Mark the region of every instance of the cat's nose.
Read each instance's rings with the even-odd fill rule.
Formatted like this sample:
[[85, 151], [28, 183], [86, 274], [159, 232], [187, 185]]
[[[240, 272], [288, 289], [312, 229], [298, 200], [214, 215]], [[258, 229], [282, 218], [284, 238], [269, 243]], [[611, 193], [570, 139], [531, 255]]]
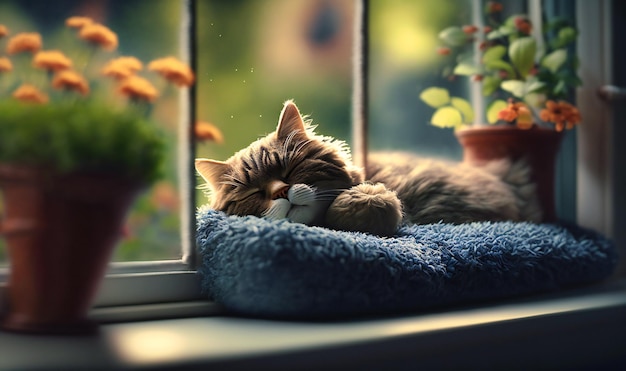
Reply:
[[269, 194], [271, 195], [271, 199], [274, 200], [281, 198], [287, 198], [287, 194], [290, 187], [289, 185], [283, 182], [278, 180], [275, 180], [270, 182], [269, 187]]

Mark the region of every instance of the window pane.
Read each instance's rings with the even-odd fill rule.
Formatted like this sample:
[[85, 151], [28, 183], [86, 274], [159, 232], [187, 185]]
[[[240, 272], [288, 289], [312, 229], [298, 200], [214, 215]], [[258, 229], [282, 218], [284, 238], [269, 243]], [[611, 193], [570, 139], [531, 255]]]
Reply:
[[[255, 1], [212, 1], [198, 1], [198, 119], [214, 126], [223, 134], [223, 144], [208, 140], [198, 143], [197, 157], [224, 160], [259, 137], [275, 129], [283, 101], [294, 98], [303, 114], [308, 114], [318, 126], [317, 132], [346, 140], [350, 138], [352, 28], [353, 18], [353, 0], [334, 1], [316, 0], [297, 1], [287, 0]], [[198, 191], [198, 204], [206, 204], [207, 198]]]
[[[86, 77], [91, 81], [91, 98], [107, 96], [111, 99], [118, 99], [117, 104], [126, 104], [119, 97], [115, 98], [115, 85], [100, 74], [100, 70], [107, 61], [117, 56], [134, 56], [143, 62], [144, 68], [139, 74], [150, 81], [159, 91], [159, 97], [151, 107], [150, 116], [164, 131], [168, 149], [165, 177], [142, 195], [137, 201], [129, 217], [121, 240], [113, 260], [120, 261], [178, 259], [181, 255], [179, 203], [177, 172], [177, 135], [179, 122], [179, 90], [174, 86], [170, 86], [157, 74], [145, 68], [148, 63], [157, 58], [180, 55], [180, 24], [184, 0], [119, 0], [99, 1], [71, 0], [61, 1], [31, 0], [27, 2], [5, 0], [0, 3], [0, 23], [8, 27], [12, 34], [0, 41], [3, 55], [7, 39], [18, 32], [38, 32], [42, 34], [44, 50], [59, 49], [76, 61], [83, 60], [86, 65], [85, 70]], [[76, 32], [64, 26], [66, 18], [77, 15], [87, 16], [105, 25], [117, 34], [120, 46], [114, 51], [95, 50], [76, 37]], [[0, 244], [0, 266], [8, 264], [3, 240]], [[8, 87], [0, 85], [1, 91], [8, 91]]]
[[468, 97], [468, 83], [463, 78], [452, 82], [442, 77], [443, 59], [436, 51], [440, 43], [437, 36], [441, 30], [452, 25], [464, 25], [472, 23], [471, 1], [467, 0], [417, 0], [413, 1], [393, 0], [371, 0], [370, 6], [370, 109], [369, 146], [371, 150], [396, 150], [417, 152], [426, 155], [433, 155], [457, 159], [461, 159], [461, 150], [451, 129], [443, 129], [432, 126], [429, 122], [434, 110], [419, 99], [420, 92], [429, 86], [438, 86], [448, 88], [452, 95]]

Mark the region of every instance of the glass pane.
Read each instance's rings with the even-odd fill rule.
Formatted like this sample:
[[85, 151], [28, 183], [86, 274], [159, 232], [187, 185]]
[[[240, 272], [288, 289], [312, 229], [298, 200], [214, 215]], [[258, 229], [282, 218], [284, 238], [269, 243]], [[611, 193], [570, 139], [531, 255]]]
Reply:
[[[183, 6], [183, 0], [125, 0], [93, 1], [77, 0], [55, 1], [40, 0], [20, 1], [3, 0], [0, 4], [0, 23], [10, 29], [10, 34], [0, 40], [0, 55], [4, 55], [8, 39], [19, 32], [39, 32], [42, 36], [44, 50], [58, 49], [74, 60], [76, 68], [83, 68], [86, 76], [90, 81], [91, 94], [87, 99], [105, 98], [113, 104], [128, 104], [116, 95], [113, 80], [101, 75], [101, 69], [107, 61], [120, 56], [134, 56], [142, 62], [144, 67], [138, 74], [147, 79], [159, 90], [159, 97], [149, 108], [149, 114], [163, 130], [167, 141], [168, 151], [165, 177], [142, 195], [137, 201], [130, 215], [114, 260], [119, 261], [177, 259], [181, 257], [179, 203], [177, 173], [177, 128], [179, 124], [179, 89], [168, 83], [153, 71], [148, 71], [146, 67], [149, 62], [157, 58], [180, 55], [180, 23]], [[108, 27], [117, 34], [119, 45], [114, 51], [95, 49], [77, 37], [77, 31], [65, 26], [65, 20], [72, 16], [86, 16]], [[0, 93], [4, 98], [9, 95], [12, 85], [1, 85], [7, 81], [0, 80]], [[7, 256], [1, 242], [0, 247], [0, 265], [7, 265]], [[27, 71], [33, 68], [25, 58], [20, 70]], [[28, 74], [24, 73], [9, 82], [16, 85], [19, 79], [28, 79]]]
[[[293, 1], [289, 0], [251, 1], [211, 1], [198, 1], [198, 118], [223, 134], [223, 143], [208, 139], [198, 142], [197, 157], [225, 160], [261, 136], [275, 130], [283, 101], [293, 98], [303, 114], [310, 115], [319, 133], [349, 141], [351, 122], [351, 73], [353, 0], [330, 1], [320, 0]], [[207, 203], [207, 197], [198, 191], [197, 201], [199, 205]]]
[[448, 26], [472, 24], [471, 2], [467, 0], [416, 0], [412, 1], [394, 0], [371, 0], [370, 5], [370, 95], [369, 144], [370, 150], [395, 150], [416, 152], [426, 155], [432, 155], [461, 160], [461, 149], [456, 140], [452, 129], [444, 129], [432, 126], [429, 122], [434, 110], [419, 99], [420, 92], [431, 86], [447, 87], [451, 94], [467, 98], [469, 91], [466, 79], [460, 79], [449, 81], [442, 77], [445, 59], [437, 53], [439, 32]]

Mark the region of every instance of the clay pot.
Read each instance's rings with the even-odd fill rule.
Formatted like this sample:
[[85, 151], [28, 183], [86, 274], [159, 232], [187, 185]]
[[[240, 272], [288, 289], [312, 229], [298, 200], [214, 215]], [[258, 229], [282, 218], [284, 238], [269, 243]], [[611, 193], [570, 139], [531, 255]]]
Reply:
[[539, 201], [542, 208], [544, 222], [553, 222], [557, 220], [554, 196], [555, 186], [555, 171], [556, 159], [564, 134], [553, 130], [535, 127], [528, 130], [524, 130], [509, 126], [488, 126], [457, 130], [455, 134], [463, 148], [464, 161], [474, 164], [481, 164], [492, 159], [509, 158], [515, 161], [525, 158], [532, 170], [531, 178], [536, 184]]
[[59, 175], [36, 168], [13, 165], [0, 164], [0, 187], [4, 198], [5, 212], [1, 227], [2, 234], [6, 241], [10, 265], [8, 288], [9, 310], [1, 325], [5, 330], [36, 333], [63, 334], [77, 334], [93, 332], [97, 327], [87, 319], [87, 315], [105, 272], [114, 248], [120, 237], [127, 210], [142, 187], [138, 183], [110, 175], [82, 173]]

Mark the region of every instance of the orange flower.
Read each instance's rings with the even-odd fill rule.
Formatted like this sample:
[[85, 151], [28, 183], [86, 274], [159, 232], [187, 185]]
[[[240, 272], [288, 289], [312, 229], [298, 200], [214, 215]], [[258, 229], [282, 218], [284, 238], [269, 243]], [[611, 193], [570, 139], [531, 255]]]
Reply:
[[517, 127], [521, 129], [528, 129], [532, 128], [533, 124], [533, 119], [532, 114], [528, 107], [522, 104], [518, 108], [518, 116], [516, 122]]
[[550, 100], [546, 102], [546, 108], [540, 112], [540, 118], [544, 121], [554, 123], [557, 131], [561, 131], [564, 129], [571, 129], [582, 120], [580, 114], [576, 107], [564, 101], [555, 102], [555, 101]]
[[0, 57], [0, 72], [8, 72], [12, 70], [13, 68], [13, 66], [11, 62], [8, 58], [4, 57]]
[[478, 27], [474, 25], [466, 25], [462, 27], [462, 31], [467, 34], [469, 35], [473, 34], [478, 31]]
[[192, 85], [195, 79], [193, 71], [186, 65], [174, 57], [167, 57], [152, 61], [148, 65], [148, 69], [152, 71], [156, 71], [169, 81], [179, 86], [188, 86]]
[[42, 39], [40, 33], [19, 33], [11, 38], [8, 42], [6, 50], [8, 54], [15, 54], [23, 52], [29, 52], [34, 54], [41, 49], [42, 45]]
[[92, 23], [83, 26], [79, 33], [79, 37], [94, 44], [99, 45], [106, 50], [115, 50], [118, 45], [118, 39], [116, 34], [104, 25]]
[[39, 90], [35, 86], [28, 84], [23, 84], [17, 89], [13, 92], [13, 97], [21, 101], [26, 102], [42, 104], [47, 103], [49, 99], [47, 95]]
[[112, 77], [119, 80], [123, 79], [132, 75], [143, 68], [143, 64], [137, 58], [133, 57], [119, 57], [110, 61], [105, 65], [101, 71], [103, 75]]
[[70, 70], [64, 70], [55, 74], [55, 75], [52, 81], [52, 85], [55, 89], [59, 89], [72, 90], [79, 92], [83, 95], [87, 95], [90, 89], [87, 80], [83, 76], [74, 71]]
[[450, 54], [452, 50], [450, 48], [446, 47], [438, 47], [436, 50], [436, 52], [437, 54], [445, 56]]
[[493, 1], [489, 1], [487, 4], [487, 13], [494, 13], [501, 12], [503, 9], [503, 5], [500, 3]]
[[514, 20], [515, 27], [521, 32], [529, 36], [532, 30], [532, 24], [527, 18], [519, 16], [521, 17], [516, 17]]
[[9, 34], [9, 31], [7, 27], [3, 25], [0, 24], [0, 38], [1, 38]]
[[530, 129], [533, 125], [533, 121], [532, 114], [528, 107], [524, 104], [520, 102], [514, 102], [511, 100], [509, 100], [508, 106], [500, 111], [498, 114], [498, 119], [510, 122], [516, 121], [516, 126], [522, 129]]
[[223, 143], [223, 135], [219, 129], [211, 123], [201, 121], [197, 121], [195, 127], [195, 136], [198, 140], [203, 141], [213, 141], [217, 143]]
[[94, 23], [92, 19], [88, 17], [76, 16], [72, 16], [74, 17], [67, 18], [65, 23], [67, 27], [80, 29], [87, 25], [93, 24]]
[[38, 68], [50, 70], [54, 71], [58, 71], [66, 69], [72, 67], [72, 61], [64, 55], [61, 51], [55, 50], [51, 50], [49, 51], [40, 51], [35, 54], [33, 62], [34, 66]]
[[179, 196], [175, 188], [171, 183], [163, 181], [156, 184], [153, 188], [152, 194], [150, 198], [152, 203], [158, 207], [159, 209], [171, 211], [177, 210], [179, 207]]
[[141, 77], [133, 75], [125, 79], [124, 79], [119, 87], [119, 92], [123, 95], [127, 96], [132, 99], [138, 99], [147, 101], [151, 102], [158, 96], [158, 92], [154, 86], [147, 80]]

